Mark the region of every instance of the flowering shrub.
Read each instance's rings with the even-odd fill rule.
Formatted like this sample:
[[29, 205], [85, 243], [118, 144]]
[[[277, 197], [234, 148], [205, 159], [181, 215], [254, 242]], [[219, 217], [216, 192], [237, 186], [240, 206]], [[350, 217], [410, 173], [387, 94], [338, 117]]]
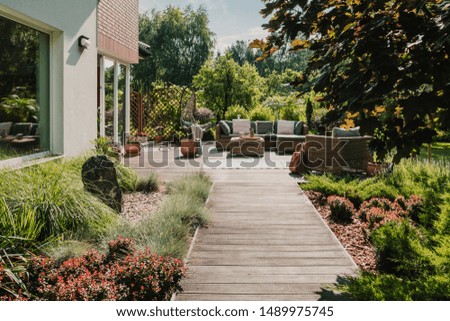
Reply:
[[360, 208], [359, 215], [362, 220], [369, 223], [369, 228], [373, 229], [385, 224], [386, 223], [392, 221], [401, 222], [407, 217], [411, 217], [411, 215], [415, 215], [420, 211], [422, 203], [421, 198], [416, 195], [413, 195], [407, 200], [402, 196], [397, 197], [394, 201], [384, 198], [373, 198], [363, 203]]
[[92, 251], [84, 256], [69, 259], [59, 264], [52, 259], [47, 257], [38, 256], [31, 259], [28, 269], [29, 277], [26, 283], [29, 292], [33, 295], [33, 299], [56, 301], [62, 300], [66, 301], [117, 300], [168, 300], [175, 291], [181, 290], [180, 281], [186, 269], [182, 261], [177, 259], [161, 257], [148, 251], [138, 252], [134, 249], [134, 244], [130, 239], [119, 238], [109, 243], [109, 252], [105, 255]]
[[331, 218], [336, 221], [350, 221], [352, 218], [353, 214], [355, 210], [353, 203], [346, 198], [345, 197], [335, 196], [328, 196], [327, 201], [330, 207], [331, 213]]

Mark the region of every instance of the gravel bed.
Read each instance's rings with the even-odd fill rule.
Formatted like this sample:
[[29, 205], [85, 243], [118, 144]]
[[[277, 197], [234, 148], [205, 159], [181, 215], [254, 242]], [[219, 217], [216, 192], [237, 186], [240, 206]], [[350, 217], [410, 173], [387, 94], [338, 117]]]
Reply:
[[123, 209], [121, 215], [125, 220], [131, 223], [135, 224], [143, 219], [151, 216], [154, 214], [161, 203], [166, 196], [165, 189], [161, 186], [159, 191], [151, 193], [146, 193], [138, 192], [123, 194]]
[[326, 199], [321, 192], [308, 191], [304, 191], [304, 194], [308, 197], [327, 224], [351, 256], [360, 269], [364, 271], [377, 272], [376, 265], [376, 259], [374, 249], [373, 247], [367, 238], [367, 228], [366, 224], [357, 218], [354, 218], [352, 223], [345, 224], [337, 223], [330, 219], [330, 209], [326, 202]]

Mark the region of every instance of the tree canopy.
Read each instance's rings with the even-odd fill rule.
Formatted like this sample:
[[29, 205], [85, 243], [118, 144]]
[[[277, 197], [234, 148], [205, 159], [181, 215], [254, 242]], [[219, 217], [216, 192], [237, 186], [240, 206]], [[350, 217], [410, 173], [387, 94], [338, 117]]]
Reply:
[[422, 144], [431, 141], [437, 127], [449, 130], [450, 96], [450, 65], [449, 60], [450, 38], [450, 5], [448, 1], [436, 0], [381, 1], [363, 0], [263, 0], [265, 4], [262, 15], [270, 18], [265, 26], [271, 33], [266, 42], [256, 41], [252, 44], [263, 50], [265, 57], [269, 57], [280, 48], [289, 43], [292, 51], [309, 49], [313, 51], [304, 77], [298, 78], [294, 83], [304, 90], [312, 89], [325, 93], [324, 100], [328, 105], [327, 119], [331, 123], [359, 124], [363, 132], [375, 135], [374, 147], [381, 156], [394, 147], [397, 151], [396, 161], [419, 149]]
[[218, 119], [224, 119], [228, 107], [235, 105], [241, 105], [247, 108], [255, 106], [260, 99], [264, 91], [265, 81], [258, 73], [255, 67], [246, 62], [241, 66], [237, 63], [228, 55], [226, 56], [219, 56], [215, 59], [207, 62], [201, 69], [198, 75], [194, 77], [194, 84], [196, 88], [200, 90], [200, 98], [205, 106], [215, 112]]
[[150, 46], [150, 55], [140, 62], [138, 66], [133, 68], [133, 79], [137, 85], [147, 87], [152, 83], [156, 81], [168, 82], [179, 85], [189, 85], [207, 59], [211, 56], [214, 43], [214, 34], [209, 28], [209, 18], [206, 10], [202, 5], [195, 11], [191, 6], [181, 9], [177, 7], [170, 6], [163, 11], [154, 10], [141, 15], [139, 21], [139, 39]]
[[230, 55], [241, 66], [246, 62], [255, 66], [261, 76], [266, 77], [274, 73], [281, 74], [290, 69], [297, 71], [304, 71], [306, 68], [308, 59], [311, 53], [308, 49], [300, 52], [289, 52], [287, 46], [285, 46], [266, 59], [262, 60], [258, 59], [262, 53], [260, 49], [252, 48], [249, 43], [240, 40], [237, 41], [228, 48], [225, 53]]

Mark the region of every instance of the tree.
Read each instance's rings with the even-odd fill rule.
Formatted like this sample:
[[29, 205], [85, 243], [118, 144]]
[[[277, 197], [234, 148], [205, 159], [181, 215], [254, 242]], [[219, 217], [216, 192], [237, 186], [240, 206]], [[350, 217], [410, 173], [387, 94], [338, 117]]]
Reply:
[[243, 41], [237, 41], [226, 50], [226, 54], [230, 54], [233, 59], [241, 66], [246, 62], [255, 66], [262, 77], [266, 77], [274, 73], [282, 74], [283, 73], [290, 69], [298, 72], [306, 70], [306, 64], [311, 53], [307, 50], [299, 52], [289, 52], [287, 46], [284, 47], [266, 59], [262, 60], [258, 59], [262, 53], [260, 49], [253, 48], [247, 43]]
[[188, 85], [192, 83], [193, 76], [197, 74], [204, 63], [211, 56], [214, 43], [214, 33], [208, 28], [209, 21], [206, 9], [202, 5], [195, 12], [190, 5], [183, 10], [177, 7], [169, 6], [166, 10], [162, 11], [153, 10], [140, 16], [139, 25], [139, 39], [150, 46], [150, 55], [133, 67], [132, 75], [135, 84], [146, 87], [156, 81], [168, 82], [179, 85]]
[[217, 57], [215, 60], [208, 61], [201, 69], [198, 75], [194, 77], [194, 84], [196, 88], [200, 90], [200, 99], [205, 107], [209, 108], [215, 112], [218, 119], [224, 119], [228, 107], [235, 105], [240, 105], [248, 109], [256, 105], [262, 96], [265, 84], [263, 79], [258, 73], [255, 67], [247, 63], [240, 67], [229, 55]]
[[[422, 144], [431, 142], [435, 132], [434, 127], [440, 124], [448, 130], [449, 126], [450, 94], [450, 66], [449, 59], [450, 37], [450, 3], [440, 0], [377, 1], [365, 0], [331, 0], [327, 1], [311, 0], [264, 0], [265, 8], [260, 12], [266, 17], [271, 17], [265, 27], [272, 32], [266, 42], [256, 41], [252, 44], [264, 50], [264, 57], [268, 57], [289, 42], [292, 51], [313, 50], [305, 76], [294, 82], [305, 90], [313, 88], [316, 92], [325, 92], [324, 100], [330, 108], [326, 118], [331, 122], [353, 122], [359, 124], [363, 132], [375, 135], [374, 146], [381, 157], [394, 147], [397, 151], [395, 162], [419, 149]], [[303, 40], [298, 38], [299, 33], [305, 36]]]

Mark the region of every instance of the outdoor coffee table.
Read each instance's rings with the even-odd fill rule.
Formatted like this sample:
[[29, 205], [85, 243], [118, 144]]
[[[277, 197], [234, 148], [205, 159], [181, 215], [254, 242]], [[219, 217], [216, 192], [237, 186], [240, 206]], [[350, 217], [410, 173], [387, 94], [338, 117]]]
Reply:
[[260, 157], [264, 155], [264, 139], [261, 137], [256, 137], [245, 136], [241, 137], [235, 137], [231, 138], [230, 143], [231, 145], [230, 152], [232, 155], [253, 156], [260, 156]]

